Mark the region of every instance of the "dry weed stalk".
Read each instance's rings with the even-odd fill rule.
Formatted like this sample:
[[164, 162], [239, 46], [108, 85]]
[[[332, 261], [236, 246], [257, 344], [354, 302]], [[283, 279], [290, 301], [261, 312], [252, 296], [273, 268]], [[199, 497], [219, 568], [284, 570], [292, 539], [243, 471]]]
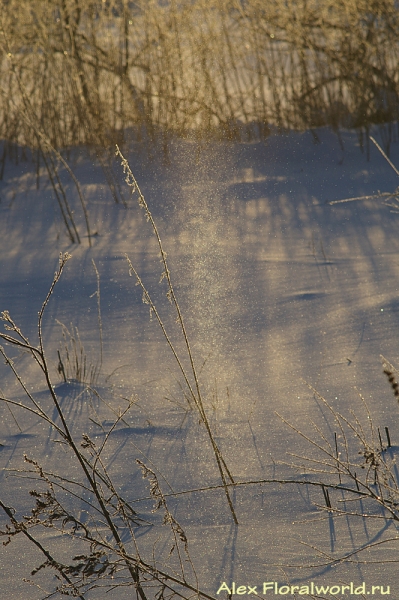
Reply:
[[[391, 212], [395, 213], [399, 213], [399, 186], [392, 192], [378, 192], [378, 194], [347, 198], [342, 199], [329, 202], [330, 205], [359, 201], [378, 200], [383, 200], [385, 205], [391, 208]], [[397, 175], [399, 176], [399, 171], [378, 143], [373, 136], [369, 135], [370, 139], [387, 162]]]
[[[192, 584], [183, 570], [181, 576], [163, 570], [143, 559], [139, 551], [134, 529], [143, 522], [127, 501], [122, 497], [109, 474], [104, 452], [112, 433], [132, 406], [129, 402], [127, 408], [117, 414], [113, 424], [104, 436], [103, 442], [99, 445], [85, 432], [77, 438], [72, 431], [73, 422], [69, 422], [51, 378], [43, 340], [43, 319], [45, 311], [70, 255], [62, 254], [59, 260], [59, 266], [38, 316], [38, 346], [32, 345], [6, 310], [1, 315], [8, 333], [0, 333], [0, 338], [12, 346], [28, 352], [41, 371], [51, 400], [50, 408], [34, 397], [18, 372], [13, 362], [1, 346], [0, 351], [26, 396], [27, 401], [13, 400], [1, 394], [0, 401], [27, 411], [50, 425], [53, 432], [58, 434], [70, 461], [76, 464], [80, 477], [69, 478], [61, 472], [48, 472], [35, 458], [24, 457], [41, 489], [29, 492], [36, 503], [29, 514], [18, 521], [14, 509], [0, 500], [0, 506], [9, 518], [9, 523], [0, 534], [8, 544], [15, 536], [23, 535], [41, 551], [45, 558], [44, 562], [33, 571], [32, 575], [43, 569], [52, 569], [58, 581], [54, 593], [78, 597], [83, 600], [87, 591], [102, 586], [110, 589], [128, 585], [133, 586], [140, 600], [148, 600], [147, 588], [158, 587], [161, 598], [167, 593], [171, 596], [191, 597], [194, 592], [196, 596], [213, 600], [211, 596], [199, 590], [196, 578]], [[33, 530], [52, 527], [52, 529], [68, 536], [87, 549], [74, 557], [68, 565], [56, 559], [46, 546], [46, 542], [39, 541]], [[167, 512], [169, 522], [177, 543], [184, 542], [184, 533], [171, 513]], [[87, 518], [83, 521], [81, 515], [82, 505]], [[133, 548], [133, 554], [129, 549], [127, 543]], [[163, 505], [166, 511], [166, 500]]]
[[[323, 405], [331, 419], [329, 423], [329, 431], [335, 431], [334, 440], [330, 440], [318, 425], [312, 422], [316, 436], [306, 434], [279, 414], [281, 420], [310, 445], [317, 452], [304, 454], [288, 453], [296, 461], [285, 463], [296, 470], [307, 473], [308, 485], [322, 487], [324, 505], [315, 503], [316, 507], [327, 514], [330, 524], [330, 531], [334, 529], [332, 518], [355, 517], [362, 519], [382, 520], [385, 526], [388, 522], [399, 523], [399, 485], [389, 430], [385, 427], [387, 445], [383, 443], [380, 428], [375, 426], [372, 416], [364, 398], [360, 395], [367, 421], [367, 429], [354, 411], [350, 409], [350, 416], [346, 417], [336, 410], [312, 386], [308, 385], [314, 396]], [[361, 545], [352, 551], [339, 555], [329, 555], [315, 546], [311, 546], [324, 560], [308, 567], [319, 567], [343, 562], [368, 563], [357, 558], [358, 554], [392, 541], [395, 537]], [[397, 385], [389, 363], [383, 358], [384, 372], [388, 377], [395, 396]], [[357, 455], [353, 448], [354, 443], [359, 447]], [[333, 481], [338, 476], [338, 483]]]
[[[19, 117], [33, 133], [38, 156], [37, 175], [37, 182], [39, 178], [39, 164], [41, 156], [44, 163], [71, 243], [80, 243], [80, 237], [76, 225], [73, 213], [68, 201], [65, 187], [61, 180], [59, 173], [59, 164], [65, 168], [73, 182], [78, 194], [84, 216], [89, 244], [91, 247], [91, 235], [88, 212], [85, 199], [79, 182], [66, 160], [52, 143], [42, 127], [28, 90], [17, 68], [14, 55], [10, 52], [9, 42], [1, 20], [0, 22], [0, 32], [2, 39], [2, 46], [17, 84], [20, 98], [20, 106], [16, 106], [15, 100], [12, 96], [9, 101], [15, 108]], [[4, 98], [6, 91], [0, 88], [0, 97]]]
[[152, 513], [162, 509], [164, 513], [163, 524], [170, 527], [173, 537], [174, 542], [169, 551], [169, 557], [173, 552], [177, 553], [181, 576], [184, 582], [188, 581], [187, 580], [184, 564], [187, 561], [189, 565], [196, 582], [197, 590], [199, 589], [198, 583], [198, 579], [196, 574], [194, 565], [191, 559], [188, 548], [188, 540], [186, 534], [181, 526], [169, 510], [166, 497], [160, 486], [155, 472], [144, 464], [141, 460], [136, 459], [137, 464], [141, 467], [143, 479], [144, 478], [149, 480], [151, 498], [154, 500], [154, 507]]
[[218, 469], [222, 480], [227, 500], [234, 522], [238, 524], [237, 518], [227, 485], [228, 481], [234, 484], [234, 480], [213, 435], [209, 421], [204, 407], [201, 389], [190, 343], [180, 307], [173, 287], [166, 256], [157, 227], [149, 208], [128, 163], [117, 145], [115, 154], [120, 157], [126, 184], [130, 187], [132, 194], [137, 193], [139, 206], [144, 210], [147, 220], [151, 226], [159, 248], [163, 269], [160, 280], [166, 279], [168, 289], [166, 295], [168, 299], [175, 308], [177, 315], [177, 319], [184, 342], [190, 366], [190, 370], [194, 385], [190, 382], [190, 378], [176, 349], [168, 333], [150, 294], [128, 256], [126, 255], [129, 267], [129, 273], [134, 275], [143, 293], [143, 301], [150, 306], [150, 314], [154, 314], [158, 323], [178, 365], [188, 389], [189, 395], [193, 401], [207, 432], [217, 464]]

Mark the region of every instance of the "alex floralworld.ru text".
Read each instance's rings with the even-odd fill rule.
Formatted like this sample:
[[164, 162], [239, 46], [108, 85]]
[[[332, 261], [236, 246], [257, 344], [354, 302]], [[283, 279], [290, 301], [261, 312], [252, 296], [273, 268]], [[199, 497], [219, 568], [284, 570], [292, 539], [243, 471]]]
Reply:
[[374, 585], [366, 585], [363, 581], [361, 585], [357, 585], [352, 582], [345, 585], [318, 585], [312, 582], [306, 585], [295, 585], [281, 584], [277, 582], [264, 582], [261, 586], [255, 585], [239, 585], [234, 582], [229, 585], [224, 581], [218, 589], [217, 594], [225, 592], [230, 596], [235, 595], [256, 595], [260, 594], [264, 595], [271, 594], [284, 596], [289, 595], [329, 594], [334, 596], [339, 595], [355, 595], [359, 596], [370, 595], [391, 595], [390, 586]]

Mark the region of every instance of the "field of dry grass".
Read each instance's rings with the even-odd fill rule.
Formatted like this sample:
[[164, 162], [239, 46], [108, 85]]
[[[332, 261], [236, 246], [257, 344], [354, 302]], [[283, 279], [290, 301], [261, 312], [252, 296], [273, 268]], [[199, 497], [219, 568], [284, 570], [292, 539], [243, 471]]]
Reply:
[[[12, 142], [43, 149], [60, 148], [83, 143], [100, 149], [121, 141], [130, 127], [135, 138], [145, 141], [161, 138], [166, 148], [171, 135], [187, 136], [198, 135], [234, 138], [267, 136], [271, 124], [282, 128], [303, 129], [327, 125], [367, 131], [371, 125], [398, 121], [399, 75], [397, 69], [399, 46], [398, 10], [394, 0], [371, 2], [364, 0], [276, 0], [266, 3], [261, 0], [206, 0], [161, 2], [157, 0], [110, 0], [94, 2], [87, 0], [6, 0], [0, 20], [0, 137], [10, 142], [4, 153], [12, 152]], [[388, 127], [386, 144], [391, 138]]]

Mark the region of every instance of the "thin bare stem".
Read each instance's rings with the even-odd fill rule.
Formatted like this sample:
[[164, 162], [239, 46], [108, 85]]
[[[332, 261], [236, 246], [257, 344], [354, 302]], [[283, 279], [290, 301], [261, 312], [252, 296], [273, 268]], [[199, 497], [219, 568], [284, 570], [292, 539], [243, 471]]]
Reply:
[[[20, 527], [20, 531], [27, 537], [27, 539], [31, 542], [42, 552], [48, 561], [51, 566], [56, 569], [61, 576], [68, 584], [72, 589], [74, 593], [74, 596], [80, 598], [80, 600], [86, 600], [84, 596], [80, 592], [65, 572], [65, 571], [57, 560], [53, 558], [53, 557], [44, 546], [25, 529]], [[10, 507], [6, 506], [0, 499], [0, 506], [8, 516], [11, 522], [15, 526], [19, 526]]]
[[101, 307], [100, 284], [100, 276], [96, 265], [94, 259], [92, 259], [93, 266], [96, 276], [97, 285], [97, 289], [95, 293], [97, 298], [98, 325], [99, 327], [100, 349], [100, 370], [103, 363], [103, 330], [101, 312]]
[[181, 311], [172, 283], [166, 256], [158, 229], [143, 195], [126, 159], [116, 145], [116, 155], [120, 157], [126, 183], [131, 189], [132, 194], [137, 192], [139, 206], [143, 208], [147, 219], [150, 223], [157, 241], [160, 252], [163, 268], [161, 280], [166, 279], [168, 288], [167, 296], [174, 306], [177, 314], [177, 318], [186, 348], [194, 381], [195, 393], [180, 359], [160, 317], [156, 307], [136, 270], [133, 266], [128, 256], [126, 256], [130, 273], [134, 273], [135, 277], [143, 292], [143, 299], [150, 307], [150, 311], [154, 312], [161, 329], [182, 373], [192, 398], [208, 433], [224, 488], [227, 501], [235, 523], [238, 524], [238, 522], [227, 485], [227, 478], [234, 483], [231, 473], [214, 438], [204, 406], [199, 381], [191, 347]]

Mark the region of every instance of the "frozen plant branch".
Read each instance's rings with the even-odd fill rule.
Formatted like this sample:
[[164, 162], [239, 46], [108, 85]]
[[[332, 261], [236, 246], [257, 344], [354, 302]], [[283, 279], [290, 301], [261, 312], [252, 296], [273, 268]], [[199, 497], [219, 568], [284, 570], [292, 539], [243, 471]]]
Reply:
[[184, 341], [190, 365], [191, 372], [194, 382], [194, 386], [191, 385], [181, 360], [167, 332], [154, 303], [140, 276], [130, 260], [126, 255], [130, 274], [134, 273], [137, 283], [141, 287], [143, 294], [143, 301], [150, 306], [150, 311], [154, 313], [182, 374], [201, 419], [206, 429], [214, 454], [228, 504], [235, 524], [239, 524], [228, 488], [228, 480], [234, 484], [234, 480], [214, 437], [204, 406], [200, 385], [191, 347], [180, 307], [173, 287], [167, 260], [159, 232], [145, 199], [127, 161], [121, 152], [118, 146], [116, 146], [116, 156], [120, 157], [126, 184], [130, 187], [132, 194], [137, 193], [139, 206], [143, 208], [147, 219], [150, 223], [159, 247], [163, 269], [161, 280], [166, 279], [168, 288], [167, 297], [174, 306], [177, 313], [177, 318]]

